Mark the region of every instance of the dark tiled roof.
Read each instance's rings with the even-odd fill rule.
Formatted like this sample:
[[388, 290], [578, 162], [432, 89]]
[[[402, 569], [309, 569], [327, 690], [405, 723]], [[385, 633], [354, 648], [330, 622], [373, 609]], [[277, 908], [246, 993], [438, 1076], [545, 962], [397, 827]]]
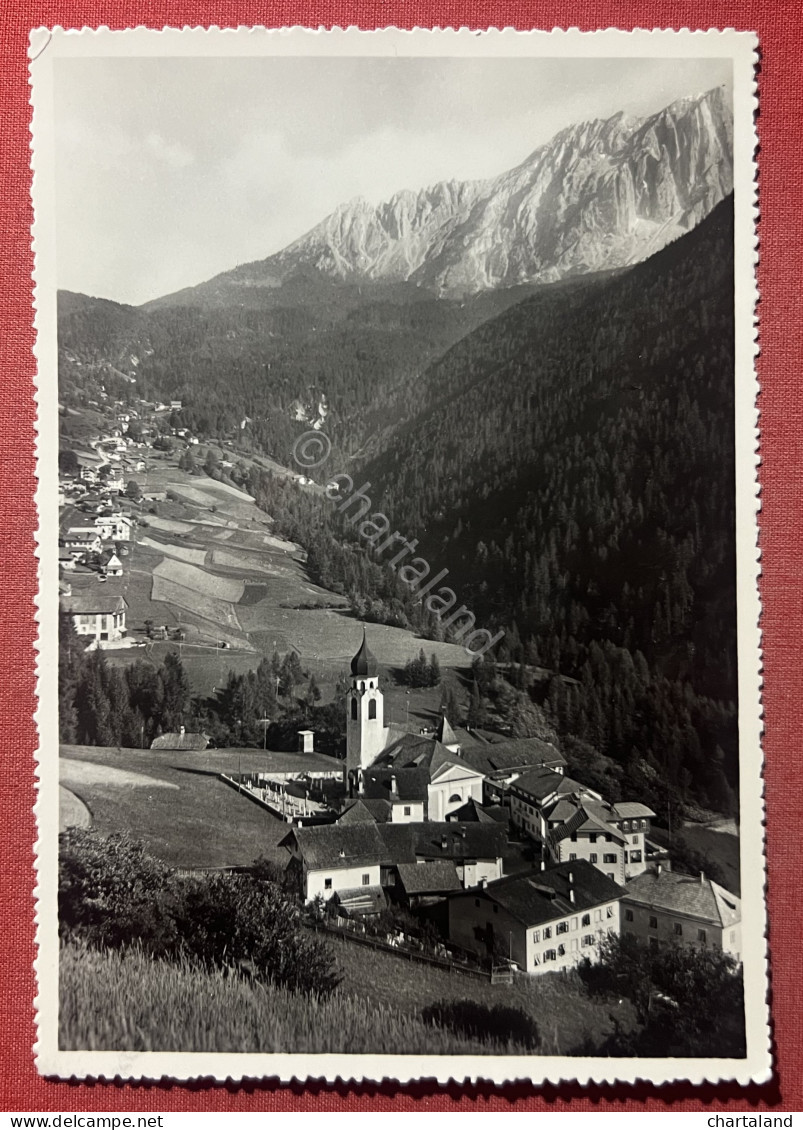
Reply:
[[408, 895], [444, 893], [463, 889], [454, 864], [451, 860], [439, 860], [439, 861], [410, 864], [398, 864], [397, 869], [401, 885]]
[[647, 871], [630, 881], [626, 886], [625, 900], [658, 909], [685, 914], [711, 922], [724, 928], [741, 921], [741, 906], [740, 899], [703, 875], [691, 876], [662, 869], [660, 874], [656, 871]]
[[553, 768], [564, 767], [567, 763], [562, 754], [551, 744], [535, 738], [501, 739], [480, 744], [476, 742], [468, 746], [461, 746], [461, 756], [486, 776], [502, 775], [515, 769], [537, 769], [541, 767]]
[[418, 859], [496, 859], [502, 857], [507, 843], [507, 832], [505, 827], [495, 822], [491, 824], [470, 823], [464, 824], [441, 822], [415, 822], [383, 825], [378, 829], [394, 863], [413, 863]]
[[571, 787], [565, 788], [566, 784], [571, 781], [553, 770], [546, 768], [539, 768], [525, 774], [518, 778], [514, 783], [512, 787], [515, 791], [523, 793], [539, 801], [558, 791], [571, 792]]
[[393, 862], [376, 824], [360, 823], [342, 825], [338, 823], [325, 826], [295, 828], [281, 841], [281, 845], [289, 846], [294, 838], [304, 861], [310, 870], [335, 869], [371, 864]]
[[509, 811], [500, 805], [482, 805], [472, 798], [459, 808], [449, 814], [448, 822], [456, 821], [461, 822], [498, 823], [507, 825], [509, 821]]
[[205, 734], [199, 733], [188, 733], [165, 733], [154, 739], [150, 748], [154, 750], [193, 751], [202, 751], [207, 748], [209, 740]]
[[610, 837], [615, 842], [623, 844], [625, 839], [619, 830], [605, 820], [605, 808], [585, 801], [576, 807], [574, 814], [566, 821], [550, 832], [550, 837], [553, 843], [558, 843], [574, 833], [580, 831], [598, 832]]
[[[621, 898], [625, 893], [622, 887], [610, 880], [587, 861], [580, 860], [559, 864], [544, 871], [498, 880], [489, 884], [485, 889], [472, 889], [470, 897], [484, 897], [499, 904], [527, 928], [571, 915]], [[573, 890], [574, 898], [569, 897]]]
[[364, 823], [374, 823], [386, 822], [391, 819], [391, 806], [384, 800], [371, 800], [359, 799], [351, 803], [336, 821], [337, 825]]
[[[415, 768], [399, 767], [389, 768], [370, 766], [362, 775], [362, 793], [366, 798], [386, 800], [390, 802], [425, 802], [428, 797], [429, 773], [426, 768]], [[394, 780], [396, 792], [392, 792]]]

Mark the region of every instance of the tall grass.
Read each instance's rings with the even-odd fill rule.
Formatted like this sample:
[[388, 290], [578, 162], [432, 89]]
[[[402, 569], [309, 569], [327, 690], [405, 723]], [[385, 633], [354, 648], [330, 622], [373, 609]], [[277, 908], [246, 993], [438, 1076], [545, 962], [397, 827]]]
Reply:
[[442, 1028], [403, 1011], [339, 992], [326, 1000], [294, 993], [275, 986], [246, 981], [239, 975], [199, 968], [185, 960], [169, 962], [154, 959], [134, 949], [101, 952], [70, 943], [62, 947], [60, 965], [59, 1044], [65, 1050], [193, 1051], [407, 1054], [527, 1054], [528, 1049], [509, 1041], [483, 1040]]

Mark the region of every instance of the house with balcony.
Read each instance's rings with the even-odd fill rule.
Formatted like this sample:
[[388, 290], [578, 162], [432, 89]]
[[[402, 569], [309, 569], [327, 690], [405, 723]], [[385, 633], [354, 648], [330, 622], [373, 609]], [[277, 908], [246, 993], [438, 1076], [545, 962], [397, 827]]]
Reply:
[[507, 877], [472, 890], [450, 895], [448, 901], [448, 934], [451, 942], [482, 957], [511, 960], [524, 972], [537, 974], [569, 969], [585, 957], [592, 961], [598, 959], [598, 942], [608, 933], [620, 933], [620, 902], [624, 893], [623, 888], [583, 859], [571, 863], [563, 863], [527, 875]]

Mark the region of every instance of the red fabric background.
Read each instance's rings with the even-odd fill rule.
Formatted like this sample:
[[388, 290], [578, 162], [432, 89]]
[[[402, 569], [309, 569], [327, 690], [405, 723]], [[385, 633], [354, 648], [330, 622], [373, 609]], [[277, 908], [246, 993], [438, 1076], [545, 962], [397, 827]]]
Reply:
[[[2, 99], [2, 148], [0, 152], [0, 364], [0, 486], [4, 511], [0, 529], [0, 652], [4, 657], [0, 687], [0, 873], [2, 880], [0, 1110], [126, 1110], [479, 1110], [652, 1109], [803, 1110], [801, 1005], [799, 809], [803, 800], [800, 771], [801, 634], [803, 523], [800, 505], [803, 470], [802, 314], [803, 164], [801, 157], [801, 6], [795, 2], [660, 0], [523, 0], [441, 0], [440, 4], [417, 0], [278, 0], [274, 2], [201, 0], [6, 0], [0, 30], [0, 95]], [[33, 1065], [33, 842], [34, 660], [35, 530], [30, 282], [29, 117], [26, 47], [29, 28], [36, 26], [290, 25], [527, 27], [732, 27], [759, 32], [761, 43], [760, 95], [761, 397], [763, 514], [761, 521], [770, 933], [776, 1074], [765, 1086], [510, 1087], [361, 1085], [193, 1084], [81, 1084], [40, 1080]]]

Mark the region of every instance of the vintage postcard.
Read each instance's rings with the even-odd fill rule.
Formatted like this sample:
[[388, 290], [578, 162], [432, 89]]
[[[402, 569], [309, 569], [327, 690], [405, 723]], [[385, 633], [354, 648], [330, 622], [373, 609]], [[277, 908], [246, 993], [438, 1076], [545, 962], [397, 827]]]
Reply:
[[765, 1080], [771, 1075], [764, 884], [757, 525], [755, 35], [731, 32], [310, 31], [305, 29], [34, 31], [30, 52], [39, 433], [38, 1068], [53, 1076], [591, 1081]]

